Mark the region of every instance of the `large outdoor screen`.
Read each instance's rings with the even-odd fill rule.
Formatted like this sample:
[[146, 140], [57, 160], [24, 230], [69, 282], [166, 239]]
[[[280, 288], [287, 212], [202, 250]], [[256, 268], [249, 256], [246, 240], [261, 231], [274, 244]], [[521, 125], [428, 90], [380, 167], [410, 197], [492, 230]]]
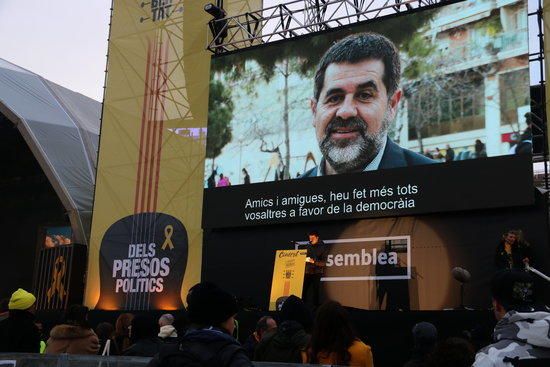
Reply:
[[527, 16], [527, 1], [521, 0], [498, 5], [487, 1], [461, 1], [449, 5], [380, 18], [367, 22], [212, 57], [204, 186], [203, 227], [210, 228], [331, 219], [399, 215], [532, 204], [533, 200], [531, 154], [532, 149]]

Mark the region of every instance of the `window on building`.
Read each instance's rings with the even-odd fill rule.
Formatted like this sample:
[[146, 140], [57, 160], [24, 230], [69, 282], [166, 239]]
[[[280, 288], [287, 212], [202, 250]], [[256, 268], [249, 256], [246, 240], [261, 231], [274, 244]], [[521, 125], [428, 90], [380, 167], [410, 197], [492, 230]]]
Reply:
[[501, 121], [501, 125], [510, 125], [517, 127], [519, 120], [523, 116], [518, 116], [517, 108], [531, 104], [530, 103], [530, 96], [529, 85], [530, 81], [528, 68], [500, 74], [499, 79], [500, 99]]
[[485, 128], [485, 95], [483, 77], [468, 75], [447, 75], [439, 80], [429, 80], [418, 82], [407, 88], [408, 111], [407, 109], [409, 140], [416, 140], [420, 137], [425, 138], [438, 136]]

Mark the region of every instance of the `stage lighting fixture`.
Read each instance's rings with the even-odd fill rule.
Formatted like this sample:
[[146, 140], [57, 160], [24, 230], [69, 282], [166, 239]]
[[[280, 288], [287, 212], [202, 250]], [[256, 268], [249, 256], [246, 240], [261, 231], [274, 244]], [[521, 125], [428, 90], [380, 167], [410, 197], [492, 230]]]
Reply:
[[204, 10], [209, 14], [216, 20], [223, 19], [226, 15], [226, 13], [222, 8], [211, 3], [209, 3], [204, 6]]
[[228, 34], [227, 27], [227, 20], [224, 19], [227, 14], [223, 7], [223, 0], [218, 0], [216, 5], [209, 3], [204, 6], [204, 10], [214, 18], [209, 23], [209, 27], [216, 44], [221, 45]]

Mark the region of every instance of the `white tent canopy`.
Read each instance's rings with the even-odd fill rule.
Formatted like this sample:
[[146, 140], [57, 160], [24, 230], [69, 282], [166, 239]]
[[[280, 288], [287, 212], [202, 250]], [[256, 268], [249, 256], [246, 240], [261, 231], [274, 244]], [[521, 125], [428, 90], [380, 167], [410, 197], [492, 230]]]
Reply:
[[0, 58], [0, 112], [8, 118], [17, 128], [27, 143], [68, 213], [76, 242], [87, 244], [90, 230], [100, 125], [101, 103], [49, 81], [36, 74], [19, 67]]

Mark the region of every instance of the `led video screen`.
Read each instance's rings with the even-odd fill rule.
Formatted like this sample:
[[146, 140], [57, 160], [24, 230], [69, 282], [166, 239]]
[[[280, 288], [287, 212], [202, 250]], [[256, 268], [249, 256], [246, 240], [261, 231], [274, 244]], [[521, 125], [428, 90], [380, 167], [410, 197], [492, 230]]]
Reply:
[[531, 155], [532, 141], [529, 84], [529, 57], [526, 0], [503, 3], [466, 1], [401, 14], [212, 57], [204, 186], [203, 227], [209, 228], [343, 218], [410, 214], [531, 204], [533, 200]]

